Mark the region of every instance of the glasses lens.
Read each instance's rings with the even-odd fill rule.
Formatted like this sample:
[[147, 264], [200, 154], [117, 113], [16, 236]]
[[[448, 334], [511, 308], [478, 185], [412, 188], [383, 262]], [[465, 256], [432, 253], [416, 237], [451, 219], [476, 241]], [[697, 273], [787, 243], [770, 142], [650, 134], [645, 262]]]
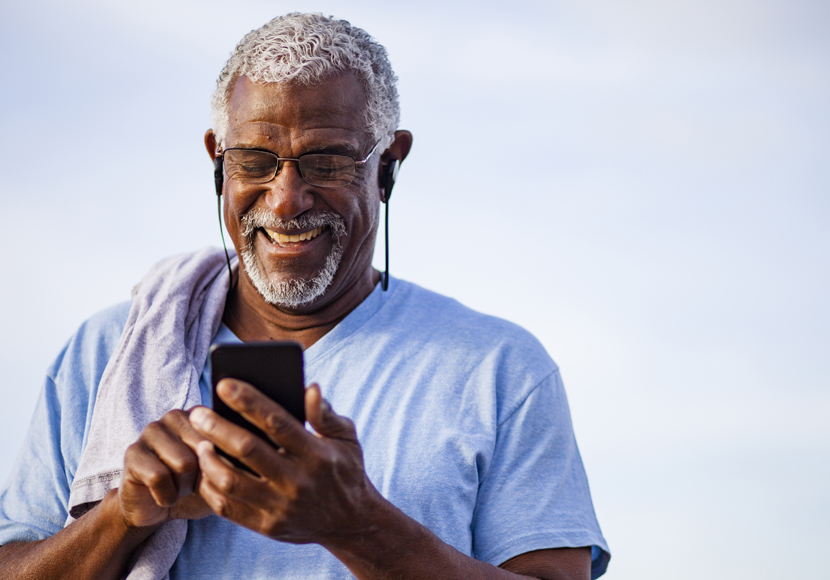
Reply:
[[350, 184], [354, 178], [355, 168], [355, 161], [351, 157], [339, 155], [315, 154], [308, 154], [299, 157], [299, 170], [305, 181], [309, 184], [324, 187], [338, 187]]
[[230, 149], [225, 152], [224, 163], [225, 171], [228, 177], [254, 183], [268, 181], [275, 176], [278, 160], [276, 156], [267, 152], [254, 150], [236, 149]]

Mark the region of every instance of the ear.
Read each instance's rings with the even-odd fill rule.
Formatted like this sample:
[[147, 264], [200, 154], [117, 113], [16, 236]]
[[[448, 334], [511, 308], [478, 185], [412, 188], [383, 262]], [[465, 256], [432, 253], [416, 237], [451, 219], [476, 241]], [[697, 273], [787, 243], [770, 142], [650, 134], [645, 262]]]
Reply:
[[205, 134], [204, 139], [205, 146], [212, 160], [216, 158], [218, 152], [217, 145], [216, 137], [212, 129], [208, 129]]
[[399, 130], [395, 132], [394, 140], [382, 155], [378, 176], [379, 184], [381, 191], [381, 198], [384, 202], [388, 200], [391, 193], [391, 187], [394, 183], [394, 179], [390, 182], [388, 176], [394, 173], [390, 168], [395, 164], [399, 165], [408, 155], [411, 149], [413, 140], [412, 134], [408, 131], [404, 130]]
[[204, 138], [205, 145], [214, 165], [214, 177], [215, 191], [217, 196], [221, 196], [223, 192], [224, 180], [223, 168], [222, 163], [222, 159], [219, 155], [215, 135], [212, 129], [208, 129]]

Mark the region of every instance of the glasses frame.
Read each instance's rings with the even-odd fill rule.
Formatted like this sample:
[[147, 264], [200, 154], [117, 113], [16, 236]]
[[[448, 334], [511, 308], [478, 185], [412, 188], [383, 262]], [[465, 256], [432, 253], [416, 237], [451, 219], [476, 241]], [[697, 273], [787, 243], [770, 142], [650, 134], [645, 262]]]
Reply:
[[[239, 151], [255, 151], [267, 154], [276, 158], [277, 162], [273, 175], [269, 178], [261, 181], [253, 181], [237, 178], [240, 182], [260, 185], [271, 181], [280, 173], [281, 162], [288, 161], [293, 161], [298, 163], [297, 169], [302, 179], [308, 184], [314, 187], [332, 188], [343, 187], [352, 183], [355, 176], [354, 170], [359, 166], [365, 164], [374, 154], [380, 142], [377, 142], [365, 158], [359, 161], [348, 155], [317, 153], [307, 153], [302, 155], [297, 158], [290, 158], [280, 157], [275, 153], [263, 149], [253, 148], [229, 148], [224, 150], [221, 155], [222, 159], [222, 167], [224, 171], [225, 153], [228, 151], [238, 150]], [[309, 182], [305, 177], [300, 167], [300, 159], [310, 155], [326, 155], [334, 157], [350, 158], [354, 164], [354, 168], [351, 179], [349, 183], [338, 185], [322, 185]]]

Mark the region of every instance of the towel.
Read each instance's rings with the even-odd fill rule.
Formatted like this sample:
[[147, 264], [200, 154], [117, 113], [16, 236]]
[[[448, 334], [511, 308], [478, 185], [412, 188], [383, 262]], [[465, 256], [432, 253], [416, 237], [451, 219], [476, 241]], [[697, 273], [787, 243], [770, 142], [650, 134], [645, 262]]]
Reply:
[[[109, 490], [120, 486], [126, 448], [137, 440], [144, 427], [173, 409], [186, 409], [201, 404], [199, 381], [211, 343], [221, 323], [229, 284], [225, 255], [222, 250], [208, 248], [195, 252], [167, 258], [154, 265], [136, 288], [125, 328], [102, 376], [96, 399], [87, 443], [81, 458], [70, 492], [68, 525], [100, 502]], [[169, 578], [169, 571], [186, 538], [187, 520], [172, 520], [163, 525], [141, 545], [134, 555], [127, 580], [161, 580]], [[234, 256], [234, 270], [238, 263]]]

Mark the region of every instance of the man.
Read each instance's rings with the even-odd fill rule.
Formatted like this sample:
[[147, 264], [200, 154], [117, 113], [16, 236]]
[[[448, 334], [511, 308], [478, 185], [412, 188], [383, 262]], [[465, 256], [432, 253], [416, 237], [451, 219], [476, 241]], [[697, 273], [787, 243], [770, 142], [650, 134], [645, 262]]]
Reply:
[[[164, 260], [147, 273], [131, 303], [108, 309], [84, 324], [52, 367], [21, 457], [0, 499], [0, 569], [14, 578], [255, 578], [588, 578], [603, 574], [609, 555], [594, 515], [557, 368], [534, 339], [514, 325], [478, 314], [412, 284], [384, 278], [371, 265], [381, 204], [389, 200], [397, 168], [411, 150], [412, 134], [397, 129], [399, 115], [394, 77], [383, 48], [361, 30], [323, 16], [291, 14], [246, 35], [220, 75], [205, 143], [215, 165], [227, 229], [241, 261], [232, 283], [222, 270], [224, 257], [211, 251]], [[280, 450], [224, 420], [198, 402], [209, 400], [208, 345], [240, 341], [291, 340], [303, 345], [307, 377], [315, 382], [306, 390], [305, 405], [310, 431], [246, 383], [225, 379], [217, 394], [269, 436]], [[215, 444], [261, 475], [237, 469], [216, 454]]]

